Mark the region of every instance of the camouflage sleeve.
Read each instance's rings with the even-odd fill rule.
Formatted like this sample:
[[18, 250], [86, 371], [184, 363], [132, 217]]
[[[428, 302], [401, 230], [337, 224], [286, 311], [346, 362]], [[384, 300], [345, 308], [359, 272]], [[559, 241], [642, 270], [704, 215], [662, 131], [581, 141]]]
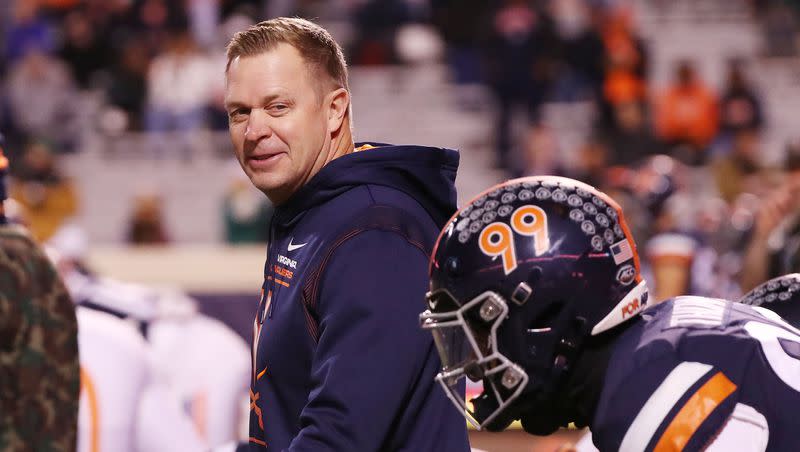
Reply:
[[0, 451], [75, 451], [80, 386], [76, 316], [73, 304], [64, 286], [44, 252], [25, 232], [10, 226], [1, 226], [0, 231]]

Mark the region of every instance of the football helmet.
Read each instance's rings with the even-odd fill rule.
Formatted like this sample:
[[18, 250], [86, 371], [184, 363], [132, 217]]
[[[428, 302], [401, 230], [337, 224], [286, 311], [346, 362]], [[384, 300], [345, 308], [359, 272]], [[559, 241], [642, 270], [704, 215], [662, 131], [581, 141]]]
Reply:
[[[540, 412], [556, 403], [552, 397], [565, 377], [586, 339], [609, 330], [633, 317], [648, 305], [647, 285], [640, 275], [638, 254], [619, 205], [605, 194], [586, 184], [564, 177], [542, 176], [514, 179], [490, 188], [459, 210], [446, 225], [436, 243], [430, 262], [430, 290], [426, 297], [428, 309], [420, 315], [421, 326], [432, 332], [443, 365], [436, 379], [469, 422], [479, 429], [501, 430], [524, 413]], [[467, 404], [459, 390], [461, 378], [483, 383], [483, 393]], [[558, 425], [531, 428], [522, 421], [527, 431], [540, 434], [552, 432]]]
[[767, 308], [779, 315], [795, 328], [800, 328], [800, 273], [793, 273], [780, 276], [769, 280], [759, 285], [743, 296], [739, 302], [753, 306]]

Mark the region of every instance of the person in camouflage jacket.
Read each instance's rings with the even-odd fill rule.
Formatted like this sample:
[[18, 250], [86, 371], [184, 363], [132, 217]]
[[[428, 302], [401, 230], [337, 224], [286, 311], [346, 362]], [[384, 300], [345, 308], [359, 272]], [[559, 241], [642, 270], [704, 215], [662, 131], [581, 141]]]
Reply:
[[[62, 282], [44, 251], [27, 233], [23, 227], [6, 224], [5, 217], [0, 209], [0, 308], [0, 450], [8, 452], [27, 451], [75, 451], [78, 414], [80, 382], [76, 315], [73, 304]], [[0, 141], [0, 200], [5, 199], [5, 189], [2, 179], [8, 164], [3, 154]]]

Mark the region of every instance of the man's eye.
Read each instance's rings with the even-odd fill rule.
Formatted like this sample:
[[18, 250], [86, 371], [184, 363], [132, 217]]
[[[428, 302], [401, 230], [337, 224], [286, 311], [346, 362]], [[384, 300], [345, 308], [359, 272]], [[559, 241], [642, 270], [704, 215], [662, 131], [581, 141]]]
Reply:
[[270, 107], [270, 108], [273, 112], [282, 113], [288, 110], [288, 105], [284, 104], [275, 104]]
[[241, 108], [239, 108], [229, 112], [229, 118], [232, 120], [240, 120], [245, 118], [249, 112], [249, 110]]

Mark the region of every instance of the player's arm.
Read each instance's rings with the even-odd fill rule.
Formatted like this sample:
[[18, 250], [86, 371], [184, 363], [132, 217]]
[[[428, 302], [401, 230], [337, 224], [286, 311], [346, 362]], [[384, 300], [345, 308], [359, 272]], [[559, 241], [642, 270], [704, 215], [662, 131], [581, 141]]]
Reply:
[[398, 411], [403, 407], [427, 362], [437, 358], [430, 336], [418, 327], [418, 313], [423, 307], [423, 295], [427, 289], [427, 255], [400, 235], [382, 231], [366, 231], [352, 238], [335, 251], [322, 277], [319, 305], [319, 340], [312, 367], [313, 386], [300, 418], [301, 429], [288, 448], [292, 451], [378, 451], [392, 428]]

